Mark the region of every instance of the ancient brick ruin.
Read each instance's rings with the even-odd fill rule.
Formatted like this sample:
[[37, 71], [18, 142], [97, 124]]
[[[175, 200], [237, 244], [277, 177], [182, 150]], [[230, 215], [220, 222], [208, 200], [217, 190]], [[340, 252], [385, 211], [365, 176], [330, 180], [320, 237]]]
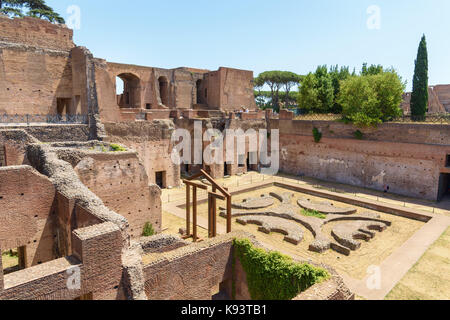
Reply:
[[[142, 237], [143, 226], [150, 222], [157, 234], [161, 231], [162, 210], [161, 189], [181, 186], [181, 174], [194, 174], [203, 169], [216, 179], [258, 169], [248, 159], [260, 150], [251, 149], [247, 140], [241, 162], [209, 165], [176, 165], [171, 160], [173, 130], [181, 128], [194, 132], [196, 122], [201, 124], [202, 134], [207, 129], [280, 129], [280, 168], [282, 172], [344, 183], [379, 190], [388, 184], [392, 193], [437, 201], [450, 193], [450, 128], [445, 125], [384, 124], [364, 132], [365, 141], [355, 140], [353, 126], [328, 121], [295, 121], [291, 112], [283, 110], [277, 115], [256, 109], [253, 91], [253, 72], [222, 67], [215, 71], [188, 68], [166, 69], [113, 63], [94, 57], [88, 49], [74, 45], [72, 29], [33, 18], [12, 19], [0, 15], [0, 117], [23, 119], [0, 124], [0, 251], [18, 249], [20, 270], [14, 272], [4, 271], [0, 259], [0, 299], [209, 299], [220, 290], [232, 297], [232, 281], [236, 281], [236, 299], [249, 298], [244, 270], [233, 270], [233, 238], [253, 238], [249, 234], [238, 232], [221, 235], [216, 238], [193, 244], [175, 236]], [[359, 245], [351, 240], [363, 230], [388, 227], [389, 221], [378, 221], [376, 217], [361, 217], [370, 223], [354, 222], [335, 228], [337, 243], [321, 242], [319, 230], [317, 247], [321, 250], [340, 246], [345, 251]], [[353, 295], [331, 267], [325, 266], [333, 276], [329, 281], [301, 294], [297, 299], [352, 299]], [[270, 217], [241, 217], [240, 223], [256, 223], [267, 229], [285, 229], [289, 242], [301, 242], [302, 236], [294, 226], [288, 226], [271, 211]], [[35, 116], [50, 116], [84, 115], [86, 120], [67, 124], [32, 123]], [[275, 202], [271, 196], [258, 199], [262, 204], [235, 204], [235, 210], [266, 208]], [[448, 111], [448, 95], [445, 88], [434, 89], [442, 107]], [[281, 215], [289, 211], [286, 195], [274, 196], [281, 201]], [[325, 136], [320, 143], [314, 142], [312, 130], [315, 126]], [[78, 272], [81, 280], [74, 289], [67, 285]], [[123, 93], [117, 94], [117, 79], [123, 80]], [[114, 145], [121, 146], [122, 151], [114, 152]], [[202, 151], [209, 145], [200, 141]]]

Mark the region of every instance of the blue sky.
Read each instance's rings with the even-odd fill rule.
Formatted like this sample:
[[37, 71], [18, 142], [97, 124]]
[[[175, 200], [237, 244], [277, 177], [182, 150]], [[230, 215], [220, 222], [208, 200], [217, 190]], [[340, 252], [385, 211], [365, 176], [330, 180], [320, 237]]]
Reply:
[[[423, 33], [427, 35], [430, 69], [430, 84], [450, 83], [450, 43], [449, 39], [450, 25], [450, 0], [313, 0], [219, 0], [132, 0], [128, 1], [110, 0], [47, 0], [48, 4], [68, 20], [67, 8], [72, 4], [81, 8], [81, 30], [75, 30], [74, 39], [77, 45], [87, 46], [96, 57], [116, 62], [167, 68], [186, 66], [214, 70], [221, 66], [253, 70], [255, 75], [267, 70], [287, 70], [303, 74], [313, 71], [320, 64], [335, 65], [348, 65], [359, 70], [363, 62], [393, 66], [407, 82], [410, 90], [418, 44]], [[374, 4], [380, 9], [380, 29], [368, 29], [367, 22], [373, 15], [367, 13], [367, 9]]]

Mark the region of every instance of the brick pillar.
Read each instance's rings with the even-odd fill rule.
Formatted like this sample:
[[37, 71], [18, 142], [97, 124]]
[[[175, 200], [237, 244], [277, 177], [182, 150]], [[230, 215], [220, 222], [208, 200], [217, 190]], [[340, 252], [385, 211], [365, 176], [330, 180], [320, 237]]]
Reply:
[[117, 295], [118, 289], [122, 275], [122, 263], [121, 258], [123, 241], [120, 229], [114, 223], [107, 222], [85, 228], [75, 230], [72, 235], [72, 247], [73, 255], [82, 261], [82, 290], [83, 294], [93, 293], [93, 300], [102, 299], [115, 299]]

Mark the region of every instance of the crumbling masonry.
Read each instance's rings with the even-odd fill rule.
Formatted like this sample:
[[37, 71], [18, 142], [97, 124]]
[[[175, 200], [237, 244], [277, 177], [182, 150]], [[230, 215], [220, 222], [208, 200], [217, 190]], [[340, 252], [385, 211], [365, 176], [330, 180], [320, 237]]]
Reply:
[[[193, 132], [195, 121], [201, 121], [203, 129], [280, 129], [281, 171], [381, 190], [387, 183], [394, 193], [435, 200], [447, 195], [450, 178], [450, 126], [432, 125], [386, 124], [364, 132], [365, 141], [355, 140], [352, 126], [331, 122], [294, 121], [292, 113], [283, 110], [277, 115], [256, 109], [253, 93], [253, 72], [222, 67], [215, 71], [181, 68], [171, 70], [113, 63], [93, 57], [88, 49], [74, 45], [72, 30], [33, 18], [12, 19], [0, 15], [0, 136], [0, 251], [18, 249], [19, 271], [4, 270], [0, 259], [0, 299], [209, 299], [220, 290], [230, 298], [234, 280], [237, 300], [249, 298], [245, 274], [241, 267], [233, 270], [233, 238], [252, 238], [248, 234], [232, 233], [193, 245], [175, 236], [141, 237], [144, 224], [151, 223], [157, 234], [161, 231], [161, 188], [180, 186], [181, 173], [195, 173], [204, 168], [214, 179], [258, 169], [246, 161], [252, 152], [247, 141], [242, 162], [207, 165], [176, 165], [171, 160], [173, 130], [180, 128]], [[301, 295], [297, 299], [349, 299], [353, 297], [332, 268], [325, 266], [332, 275], [330, 280]], [[34, 120], [40, 117], [69, 118], [76, 115], [83, 115], [77, 123], [51, 124]], [[314, 126], [323, 133], [323, 140], [316, 144], [311, 134]], [[335, 232], [339, 235], [354, 231], [354, 226]], [[123, 81], [123, 93], [117, 94], [117, 81]], [[80, 285], [68, 285], [77, 274]], [[122, 151], [113, 152], [118, 145]]]

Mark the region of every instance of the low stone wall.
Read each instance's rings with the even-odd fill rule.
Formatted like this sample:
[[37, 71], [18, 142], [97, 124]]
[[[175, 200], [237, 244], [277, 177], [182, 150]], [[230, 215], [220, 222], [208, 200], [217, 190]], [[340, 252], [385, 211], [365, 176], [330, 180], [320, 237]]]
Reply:
[[[73, 256], [62, 258], [4, 276], [2, 284], [0, 280], [0, 300], [72, 300], [86, 295], [90, 299], [99, 300], [115, 300], [119, 295], [119, 286], [122, 275], [121, 255], [122, 249], [122, 239], [120, 229], [112, 223], [108, 222], [87, 228], [76, 230], [73, 235]], [[79, 289], [73, 281], [77, 275], [81, 276]]]
[[[145, 292], [148, 300], [210, 300], [214, 294], [220, 292], [231, 299], [233, 295], [233, 281], [235, 285], [235, 300], [250, 300], [251, 296], [248, 290], [246, 275], [238, 258], [233, 269], [233, 238], [248, 238], [258, 247], [265, 249], [263, 245], [255, 240], [253, 235], [239, 230], [204, 242], [196, 243], [181, 247], [175, 250], [158, 255], [144, 256], [143, 272], [145, 281]], [[354, 295], [349, 291], [338, 274], [331, 268], [324, 265], [319, 265], [329, 271], [331, 275], [330, 280], [312, 287], [300, 295], [296, 299], [303, 300], [309, 299], [346, 300], [353, 299]], [[316, 290], [323, 287], [323, 290]]]
[[[381, 125], [376, 129], [359, 129], [364, 133], [363, 140], [359, 140], [354, 137], [355, 127], [336, 122], [294, 121], [271, 122], [274, 128], [280, 128], [280, 171], [296, 175], [305, 176], [383, 191], [387, 184], [390, 188], [390, 192], [402, 195], [431, 200], [437, 200], [441, 192], [439, 188], [440, 174], [444, 171], [446, 156], [450, 154], [450, 126], [432, 125], [386, 124]], [[319, 143], [314, 142], [312, 131], [315, 126], [322, 132], [322, 138]]]
[[36, 125], [28, 126], [24, 125], [12, 126], [0, 126], [0, 130], [24, 130], [32, 136], [42, 142], [52, 142], [73, 141], [77, 141], [81, 142], [89, 140], [89, 126], [82, 124], [60, 125]]

